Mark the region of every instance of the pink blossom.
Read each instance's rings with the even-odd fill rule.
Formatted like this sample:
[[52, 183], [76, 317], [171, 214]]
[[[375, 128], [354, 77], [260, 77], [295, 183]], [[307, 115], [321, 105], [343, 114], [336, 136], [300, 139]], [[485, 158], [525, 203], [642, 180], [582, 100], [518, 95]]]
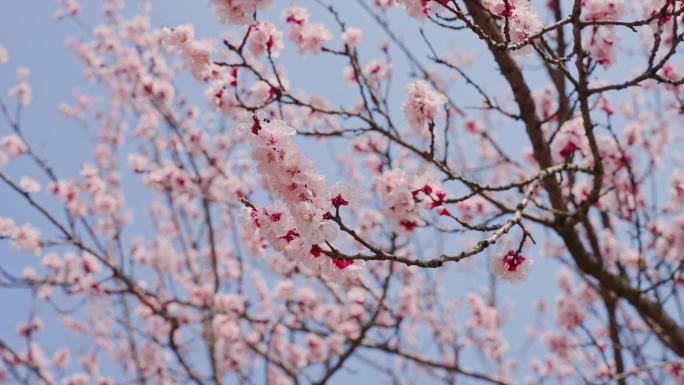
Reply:
[[489, 263], [490, 271], [493, 275], [512, 283], [518, 282], [526, 280], [530, 269], [533, 265], [533, 261], [530, 259], [523, 256], [512, 250], [509, 250], [509, 252], [503, 256], [492, 254]]
[[307, 354], [306, 350], [301, 347], [297, 345], [289, 345], [289, 353], [287, 358], [289, 365], [293, 368], [304, 368], [307, 364]]
[[[543, 28], [543, 24], [540, 20], [538, 15], [531, 2], [523, 0], [484, 0], [482, 4], [494, 14], [503, 16], [508, 19], [508, 31], [511, 42], [515, 43], [519, 43], [537, 33]], [[520, 51], [525, 54], [529, 54], [534, 51], [528, 44]], [[501, 23], [502, 30], [505, 30], [507, 24]]]
[[684, 360], [680, 359], [674, 362], [673, 362], [668, 365], [668, 369], [670, 374], [675, 381], [675, 385], [680, 385], [684, 384]]
[[298, 6], [290, 5], [283, 11], [282, 16], [286, 23], [290, 24], [303, 25], [307, 23], [309, 19], [309, 14], [307, 9], [303, 7]]
[[[378, 86], [381, 83], [389, 80], [393, 72], [393, 65], [388, 61], [384, 59], [374, 59], [365, 63], [361, 68], [361, 73], [367, 82], [369, 86], [374, 87]], [[352, 65], [344, 67], [342, 75], [345, 82], [351, 85], [357, 85], [357, 75]]]
[[374, 59], [367, 62], [362, 66], [362, 72], [367, 81], [370, 86], [375, 86], [384, 81], [388, 81], [393, 73], [393, 65], [388, 61], [384, 59]]
[[481, 197], [477, 196], [470, 199], [465, 200], [457, 203], [456, 206], [459, 212], [459, 217], [466, 222], [470, 222], [478, 218], [482, 218], [487, 212], [488, 206], [488, 202]]
[[281, 121], [263, 121], [254, 116], [251, 128], [252, 157], [257, 163], [257, 169], [265, 179], [271, 194], [283, 202], [282, 206], [262, 210], [254, 224], [259, 228], [260, 232], [277, 250], [285, 252], [296, 260], [300, 260], [311, 268], [320, 270], [328, 275], [337, 274], [333, 266], [340, 270], [355, 272], [347, 261], [341, 262], [324, 258], [309, 257], [312, 246], [334, 240], [337, 235], [337, 226], [328, 219], [328, 214], [334, 205], [329, 189], [326, 185], [322, 176], [315, 173], [312, 164], [304, 158], [298, 147], [289, 139], [296, 131]]
[[414, 198], [412, 185], [405, 173], [399, 169], [387, 171], [376, 178], [376, 190], [382, 197], [384, 213], [392, 224], [394, 229], [400, 233], [409, 234], [413, 233], [417, 227], [423, 224], [422, 218], [419, 216], [418, 207]]
[[[422, 21], [426, 19], [427, 14], [430, 12], [435, 12], [439, 10], [437, 3], [443, 2], [444, 4], [445, 0], [396, 0], [397, 3], [404, 7], [406, 11], [410, 16]], [[377, 6], [388, 6], [383, 4]]]
[[434, 90], [430, 87], [429, 83], [423, 80], [418, 80], [409, 84], [406, 88], [408, 92], [408, 99], [402, 103], [401, 107], [404, 112], [406, 119], [410, 126], [419, 132], [424, 132], [429, 124], [433, 124], [441, 105], [445, 104], [447, 100], [444, 95]]
[[[641, 2], [644, 17], [650, 17], [661, 11], [666, 4], [671, 4], [674, 6], [669, 10], [673, 11], [680, 10], [683, 5], [681, 2], [673, 1], [668, 2], [667, 0], [645, 0]], [[659, 20], [665, 23], [671, 21], [671, 17], [664, 17], [662, 18], [657, 18], [652, 22], [652, 26], [656, 26]], [[679, 4], [679, 7], [676, 5]]]
[[624, 11], [624, 0], [583, 0], [582, 5], [586, 9], [583, 14], [585, 20], [616, 20], [620, 18]]
[[402, 170], [397, 169], [380, 174], [376, 179], [376, 188], [383, 197], [383, 202], [385, 213], [395, 227], [397, 231], [406, 235], [410, 235], [419, 227], [424, 225], [419, 210], [422, 205], [425, 210], [431, 210], [442, 205], [446, 195], [439, 182], [431, 178], [429, 174], [408, 178]]
[[27, 151], [27, 147], [21, 137], [15, 134], [9, 134], [0, 138], [0, 149], [11, 159], [15, 159]]
[[571, 296], [563, 295], [559, 295], [556, 299], [556, 323], [569, 331], [573, 330], [580, 325], [581, 325], [585, 317], [585, 313], [578, 301]]
[[41, 187], [40, 183], [29, 177], [24, 176], [20, 178], [19, 184], [20, 186], [23, 190], [31, 193], [35, 193], [41, 191]]
[[162, 31], [162, 42], [165, 47], [170, 50], [176, 47], [184, 45], [194, 40], [195, 36], [194, 27], [190, 24], [182, 24], [170, 29], [166, 28]]
[[274, 57], [278, 57], [284, 46], [282, 41], [283, 33], [276, 28], [273, 24], [267, 21], [261, 21], [250, 25], [251, 30], [248, 40], [248, 46], [252, 54], [257, 58], [267, 53]]
[[211, 63], [210, 56], [214, 48], [214, 42], [210, 40], [204, 40], [198, 41], [196, 40], [182, 46], [182, 55], [191, 69], [194, 76], [199, 79], [203, 79], [211, 67]]
[[288, 38], [297, 45], [301, 54], [309, 53], [316, 54], [320, 53], [324, 43], [332, 39], [333, 37], [332, 33], [327, 29], [323, 23], [313, 23], [309, 22], [309, 18], [308, 11], [304, 8], [291, 5], [283, 12], [283, 17], [288, 25]]
[[12, 246], [19, 250], [27, 251], [37, 256], [41, 253], [42, 249], [41, 232], [37, 229], [28, 223], [16, 228], [11, 237]]
[[32, 89], [28, 81], [28, 77], [30, 73], [29, 68], [21, 67], [17, 69], [17, 76], [19, 83], [11, 89], [10, 88], [9, 94], [13, 97], [19, 101], [19, 103], [25, 106], [31, 102], [32, 96]]
[[32, 366], [43, 368], [46, 365], [47, 361], [43, 351], [38, 343], [33, 341], [29, 343], [27, 349], [19, 353], [20, 360], [26, 361]]
[[80, 192], [78, 185], [73, 181], [69, 180], [60, 180], [55, 182], [51, 182], [48, 186], [48, 190], [59, 199], [65, 202], [71, 202], [75, 200], [79, 196]]
[[[215, 43], [211, 39], [199, 40], [194, 40], [194, 29], [192, 25], [185, 24], [172, 28], [163, 28], [161, 35], [161, 40], [164, 47], [169, 51], [179, 50], [184, 61], [191, 71], [194, 77], [199, 80], [204, 80], [210, 76], [214, 67], [210, 57], [214, 49]], [[148, 86], [151, 91], [155, 90], [153, 86]]]
[[577, 342], [575, 338], [570, 334], [566, 332], [550, 332], [550, 331], [542, 334], [540, 338], [549, 348], [549, 350], [557, 355], [561, 358], [567, 361], [571, 361], [575, 355], [575, 351]]
[[[513, 9], [510, 13], [510, 37], [512, 41], [518, 43], [526, 39], [539, 32], [543, 28], [543, 24], [540, 19], [531, 2], [521, 1], [514, 1]], [[533, 51], [529, 45], [521, 52], [526, 53], [530, 53]]]
[[336, 226], [325, 218], [325, 213], [320, 208], [313, 204], [308, 202], [302, 202], [292, 206], [291, 211], [298, 229], [303, 237], [313, 244], [317, 244], [334, 239], [337, 235], [337, 231]]
[[46, 253], [41, 261], [41, 266], [47, 269], [60, 270], [63, 266], [63, 261], [57, 253], [49, 252], [51, 253]]
[[361, 41], [363, 36], [363, 32], [361, 29], [354, 27], [348, 27], [342, 34], [342, 39], [343, 43], [351, 48], [356, 47]]
[[612, 65], [615, 61], [618, 49], [619, 49], [619, 35], [616, 29], [611, 26], [605, 27], [602, 26], [591, 30], [585, 43], [589, 56], [596, 60], [600, 64], [605, 67]]
[[575, 283], [572, 277], [572, 272], [566, 267], [561, 267], [556, 275], [555, 281], [561, 289], [567, 294], [572, 294]]
[[308, 359], [313, 362], [322, 362], [326, 357], [327, 346], [325, 340], [324, 340], [315, 334], [309, 333], [306, 337], [306, 345], [308, 349]]
[[257, 81], [250, 87], [250, 91], [252, 95], [254, 104], [257, 105], [261, 105], [265, 104], [275, 96], [274, 90], [271, 85], [264, 81]]
[[13, 219], [5, 217], [0, 217], [0, 237], [8, 237], [12, 235], [15, 229], [15, 224]]
[[555, 114], [558, 108], [557, 103], [557, 93], [552, 85], [547, 85], [541, 89], [534, 91], [532, 95], [535, 101], [537, 113], [539, 116], [545, 119], [551, 118], [553, 114]]
[[245, 298], [234, 294], [229, 294], [219, 293], [214, 297], [215, 307], [219, 310], [227, 314], [232, 314], [237, 316], [243, 314], [245, 307]]
[[148, 162], [148, 158], [142, 155], [133, 153], [128, 155], [128, 163], [132, 170], [137, 173], [140, 173], [145, 171]]
[[316, 54], [320, 53], [324, 43], [332, 39], [333, 35], [322, 23], [309, 23], [299, 28], [294, 28], [290, 35], [294, 43], [298, 45], [300, 53], [309, 53]]
[[33, 281], [37, 280], [38, 277], [37, 272], [35, 268], [31, 266], [29, 266], [22, 269], [20, 276], [22, 280], [29, 281]]
[[565, 122], [561, 128], [560, 132], [556, 136], [551, 146], [552, 155], [560, 161], [576, 153], [583, 155], [589, 155], [590, 153], [588, 140], [584, 134], [583, 118], [577, 117]]
[[101, 265], [97, 258], [92, 254], [87, 252], [82, 255], [81, 259], [81, 268], [84, 273], [88, 274], [93, 273], [97, 273], [101, 271]]
[[[684, 77], [672, 64], [667, 64], [659, 71], [659, 75], [667, 81], [675, 82], [681, 82]], [[677, 94], [681, 89], [681, 85], [667, 84], [666, 87], [670, 90]]]

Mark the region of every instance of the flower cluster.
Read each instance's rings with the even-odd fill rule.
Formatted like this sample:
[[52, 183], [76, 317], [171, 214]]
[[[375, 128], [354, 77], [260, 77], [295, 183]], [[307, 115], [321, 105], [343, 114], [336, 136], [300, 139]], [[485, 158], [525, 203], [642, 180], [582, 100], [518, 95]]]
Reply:
[[[510, 39], [513, 43], [518, 43], [537, 33], [544, 27], [538, 15], [531, 2], [524, 0], [511, 0], [507, 1], [501, 0], [485, 0], [481, 2], [489, 11], [496, 15], [505, 16], [509, 23], [502, 23], [502, 29], [505, 31], [507, 25]], [[529, 53], [532, 49], [528, 46], [523, 49], [523, 53]]]
[[[681, 251], [684, 249], [684, 215], [679, 215], [674, 219], [673, 223], [667, 224], [660, 221], [655, 221], [648, 226], [653, 235], [653, 239], [650, 244], [654, 248], [659, 260], [666, 261], [673, 261], [680, 264], [684, 261], [684, 257]], [[684, 274], [681, 278], [684, 279]]]
[[[510, 33], [510, 37], [513, 42], [520, 42], [539, 32], [543, 28], [543, 24], [540, 19], [531, 2], [525, 1], [512, 1], [513, 5], [511, 10], [509, 10]], [[529, 46], [526, 49], [531, 50]]]
[[589, 155], [590, 153], [588, 140], [584, 134], [584, 129], [582, 117], [576, 117], [564, 123], [554, 140], [551, 146], [552, 155], [561, 161], [571, 156], [576, 152], [578, 152], [583, 155]]
[[588, 55], [604, 67], [607, 67], [614, 64], [619, 46], [619, 35], [616, 29], [611, 26], [602, 26], [597, 28], [592, 29], [586, 37], [584, 44], [587, 48]]
[[188, 23], [171, 28], [164, 28], [162, 31], [162, 44], [168, 51], [179, 50], [184, 61], [191, 70], [194, 77], [199, 80], [204, 80], [209, 77], [212, 70], [214, 70], [215, 65], [211, 62], [210, 57], [214, 48], [214, 42], [210, 40], [195, 40], [194, 27]]
[[81, 173], [84, 179], [83, 187], [85, 192], [89, 194], [88, 200], [91, 204], [89, 208], [91, 213], [96, 213], [108, 218], [116, 215], [121, 209], [124, 203], [121, 196], [109, 186], [107, 182], [100, 177], [98, 169], [92, 165], [86, 164], [82, 166]]
[[591, 305], [597, 298], [596, 292], [587, 284], [583, 282], [579, 285], [575, 283], [570, 272], [566, 267], [561, 268], [556, 277], [556, 281], [561, 290], [561, 294], [556, 297], [556, 324], [566, 331], [571, 331], [583, 323], [587, 315], [585, 309], [591, 307]]
[[[285, 255], [289, 261], [293, 262], [297, 266], [291, 267], [277, 260], [271, 267], [276, 271], [285, 273], [291, 270], [301, 271], [298, 266], [305, 266], [310, 273], [320, 275], [333, 280], [344, 280], [356, 277], [358, 273], [358, 266], [353, 265], [353, 261], [331, 258], [323, 256], [323, 249], [308, 238], [311, 234], [300, 233], [296, 226], [296, 220], [283, 204], [278, 203], [269, 208], [263, 208], [259, 210], [251, 209], [243, 215], [241, 224], [245, 233], [253, 233], [254, 237], [268, 241], [275, 250]], [[323, 231], [330, 231], [326, 235], [333, 239], [336, 235], [336, 229], [328, 223], [324, 223], [325, 227]]]
[[325, 42], [331, 40], [333, 36], [323, 23], [311, 23], [309, 20], [309, 14], [306, 8], [290, 5], [283, 13], [283, 18], [288, 25], [288, 36], [291, 41], [297, 45], [301, 54], [309, 53], [316, 54], [320, 53]]
[[[255, 118], [252, 128], [251, 144], [253, 149], [252, 157], [257, 163], [257, 169], [267, 182], [270, 192], [276, 197], [284, 202], [292, 213], [298, 227], [302, 231], [306, 228], [318, 227], [323, 220], [323, 216], [330, 207], [330, 203], [327, 199], [327, 187], [322, 176], [314, 172], [312, 163], [302, 155], [297, 145], [289, 138], [297, 132], [282, 121], [277, 120], [266, 122]], [[326, 237], [320, 238], [315, 236], [316, 241], [331, 240]], [[312, 211], [311, 215], [305, 213]]]
[[276, 28], [275, 25], [268, 21], [261, 21], [250, 25], [251, 29], [248, 40], [248, 46], [251, 53], [257, 58], [267, 53], [274, 57], [277, 57], [283, 48], [283, 43], [282, 41], [283, 33]]
[[[676, 12], [684, 7], [684, 5], [681, 1], [671, 0], [645, 0], [641, 2], [644, 17], [650, 17], [656, 14], [662, 10], [667, 4], [668, 7], [668, 12]], [[668, 22], [673, 18], [670, 16], [665, 16], [659, 19], [664, 23]], [[656, 21], [654, 24], [658, 23]]]
[[0, 237], [10, 237], [12, 246], [18, 250], [26, 251], [37, 256], [41, 253], [42, 249], [41, 232], [35, 227], [28, 223], [21, 226], [15, 226], [14, 221], [9, 218], [0, 217]]
[[639, 252], [633, 248], [627, 243], [618, 241], [611, 230], [606, 229], [600, 233], [601, 245], [601, 253], [605, 263], [609, 266], [615, 266], [619, 264], [624, 268], [630, 268], [639, 269]]
[[52, 195], [65, 204], [70, 215], [76, 218], [81, 218], [86, 214], [87, 208], [84, 201], [79, 196], [81, 191], [77, 183], [71, 180], [59, 180], [48, 184], [47, 189]]
[[487, 357], [494, 358], [501, 357], [504, 352], [508, 349], [509, 343], [504, 337], [500, 327], [501, 318], [496, 308], [487, 304], [484, 298], [475, 292], [469, 292], [466, 297], [470, 313], [467, 325], [474, 333], [472, 337], [474, 343], [480, 347]]
[[[327, 187], [323, 177], [314, 171], [313, 164], [304, 157], [298, 147], [290, 138], [297, 132], [282, 121], [262, 121], [254, 116], [251, 132], [252, 157], [257, 163], [257, 169], [264, 178], [270, 191], [283, 205], [250, 213], [255, 225], [276, 250], [284, 252], [294, 260], [306, 262], [311, 267], [313, 262], [320, 260], [321, 250], [318, 245], [335, 240], [337, 234], [337, 227], [330, 219], [330, 209], [348, 205], [351, 193], [348, 188], [337, 186], [333, 189]], [[344, 269], [351, 265], [351, 261], [331, 260], [338, 269]], [[312, 267], [329, 267], [329, 265], [317, 263]]]
[[[551, 331], [547, 331], [542, 334], [540, 340], [547, 345], [548, 349], [562, 360], [568, 362], [572, 362], [576, 357], [579, 352], [577, 348], [578, 342], [576, 338], [571, 334], [564, 331], [559, 332]], [[568, 370], [572, 373], [573, 368], [569, 366]], [[545, 368], [548, 370], [554, 367], [546, 363], [551, 368]], [[537, 370], [543, 373], [541, 369], [541, 368]]]
[[238, 75], [238, 71], [237, 67], [233, 67], [228, 71], [218, 70], [215, 77], [213, 77], [205, 91], [205, 97], [208, 101], [212, 109], [222, 112], [226, 116], [234, 118], [240, 117], [239, 103], [237, 99], [236, 92]]
[[428, 210], [441, 207], [446, 197], [446, 193], [438, 182], [428, 179], [423, 176], [415, 176], [410, 178], [400, 169], [393, 169], [380, 174], [375, 181], [375, 189], [382, 196], [383, 212], [397, 232], [407, 235], [412, 234], [416, 229], [424, 224], [419, 211], [421, 205]]
[[405, 115], [407, 121], [411, 127], [420, 133], [424, 133], [429, 124], [434, 123], [434, 119], [438, 116], [439, 108], [446, 103], [447, 99], [443, 94], [432, 89], [428, 82], [423, 80], [417, 80], [407, 85], [408, 98], [402, 104], [401, 108]]
[[541, 118], [545, 119], [549, 119], [553, 118], [557, 111], [558, 105], [558, 101], [557, 92], [552, 85], [548, 85], [540, 89], [536, 90], [532, 93], [535, 103], [537, 113]]
[[583, 13], [584, 18], [589, 21], [606, 20], [617, 20], [624, 12], [624, 0], [585, 0], [581, 3], [585, 9]]

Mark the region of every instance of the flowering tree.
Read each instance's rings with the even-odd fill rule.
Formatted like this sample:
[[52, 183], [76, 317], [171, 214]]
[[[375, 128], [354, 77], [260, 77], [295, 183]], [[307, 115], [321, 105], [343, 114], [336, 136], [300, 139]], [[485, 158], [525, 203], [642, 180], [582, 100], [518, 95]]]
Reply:
[[[684, 312], [679, 290], [684, 284], [684, 168], [681, 153], [684, 77], [678, 72], [684, 0], [556, 0], [356, 0], [342, 5], [332, 1], [210, 0], [208, 5], [227, 32], [221, 37], [198, 37], [192, 24], [152, 27], [149, 1], [135, 2], [136, 13], [123, 12], [123, 0], [101, 0], [102, 20], [84, 20], [76, 0], [62, 0], [57, 17], [84, 27], [84, 37], [67, 39], [67, 49], [84, 64], [84, 76], [106, 99], [81, 93], [58, 108], [66, 117], [93, 129], [92, 157], [76, 172], [62, 174], [27, 141], [20, 111], [32, 109], [29, 69], [17, 69], [18, 82], [0, 102], [5, 131], [0, 138], [0, 177], [10, 202], [34, 213], [32, 224], [0, 217], [0, 238], [17, 252], [0, 260], [0, 286], [29, 291], [34, 299], [28, 315], [5, 310], [17, 323], [16, 333], [0, 332], [0, 384], [321, 384], [349, 382], [350, 371], [363, 371], [374, 383], [611, 384], [684, 384]], [[334, 80], [341, 77], [354, 97], [344, 98], [332, 79], [326, 94], [307, 92], [280, 59], [287, 52]], [[47, 348], [44, 316], [56, 320], [74, 344]], [[509, 307], [513, 285], [536, 299], [532, 311]], [[445, 37], [478, 39], [479, 52], [444, 48]], [[339, 6], [368, 16], [379, 33], [364, 33]], [[535, 289], [550, 271], [555, 277], [557, 295]], [[415, 47], [397, 33], [399, 22], [414, 31], [421, 44]], [[457, 289], [454, 283], [470, 275], [481, 277], [470, 291]], [[12, 169], [23, 158], [39, 170], [30, 176]], [[484, 84], [473, 75], [475, 65], [485, 68], [495, 87]], [[194, 91], [177, 86], [183, 76], [193, 76]], [[8, 61], [8, 52], [0, 47], [0, 64]], [[20, 259], [21, 268], [6, 263], [9, 257]], [[324, 178], [326, 163], [338, 167]], [[321, 160], [332, 151], [335, 161]]]

